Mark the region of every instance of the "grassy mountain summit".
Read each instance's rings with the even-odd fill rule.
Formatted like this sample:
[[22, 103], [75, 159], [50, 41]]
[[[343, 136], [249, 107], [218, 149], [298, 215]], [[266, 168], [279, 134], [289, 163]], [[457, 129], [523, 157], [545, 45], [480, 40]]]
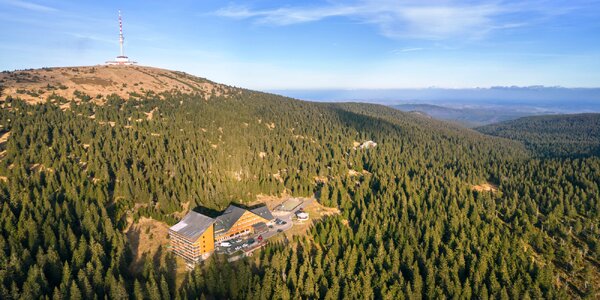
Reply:
[[2, 94], [6, 96], [17, 97], [29, 103], [37, 103], [45, 101], [49, 96], [54, 95], [67, 98], [72, 98], [75, 92], [86, 94], [96, 103], [101, 103], [110, 95], [114, 94], [127, 100], [130, 94], [145, 94], [148, 90], [156, 93], [176, 91], [184, 93], [198, 93], [206, 98], [211, 94], [229, 94], [229, 87], [181, 72], [143, 66], [100, 65], [96, 66], [62, 67], [22, 70], [10, 72], [6, 71], [0, 73], [0, 84], [3, 88]]
[[[190, 82], [207, 82], [213, 86], [213, 93], [180, 87], [112, 94], [120, 85], [109, 85], [99, 98], [84, 92], [83, 85], [73, 85], [71, 94], [49, 94], [35, 105], [19, 97], [26, 94], [3, 94], [0, 118], [3, 139], [0, 149], [0, 298], [78, 297], [191, 298], [429, 298], [455, 297], [466, 298], [544, 298], [593, 297], [599, 285], [597, 262], [600, 258], [598, 235], [600, 161], [594, 157], [564, 161], [530, 158], [521, 143], [378, 105], [354, 103], [315, 103], [225, 86], [189, 77]], [[185, 210], [200, 206], [220, 210], [232, 202], [250, 203], [259, 195], [276, 195], [315, 196], [323, 205], [340, 209], [341, 213], [314, 224], [307, 235], [271, 245], [251, 259], [230, 263], [217, 255], [191, 272], [175, 275], [176, 258], [164, 250], [146, 254], [141, 268], [133, 268], [132, 244], [124, 232], [144, 217], [173, 225]], [[366, 141], [375, 141], [378, 146], [364, 150], [358, 146]], [[483, 183], [495, 186], [488, 192], [474, 187]], [[6, 92], [15, 89], [4, 81]]]

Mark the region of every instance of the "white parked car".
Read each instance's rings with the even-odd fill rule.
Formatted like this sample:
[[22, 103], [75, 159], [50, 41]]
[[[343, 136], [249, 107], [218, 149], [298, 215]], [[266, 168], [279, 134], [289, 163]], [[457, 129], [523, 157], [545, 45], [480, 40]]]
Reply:
[[231, 245], [231, 243], [229, 242], [221, 242], [220, 245], [222, 247], [230, 247]]

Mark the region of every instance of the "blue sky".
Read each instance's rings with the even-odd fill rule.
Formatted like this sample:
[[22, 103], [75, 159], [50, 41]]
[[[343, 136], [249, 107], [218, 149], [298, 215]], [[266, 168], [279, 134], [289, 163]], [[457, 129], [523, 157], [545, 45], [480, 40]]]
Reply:
[[89, 65], [100, 64], [118, 54], [117, 9], [123, 10], [126, 54], [141, 64], [183, 71], [223, 83], [255, 89], [360, 89], [440, 87], [450, 88], [541, 85], [575, 87], [600, 87], [600, 1], [510, 1], [428, 0], [286, 1], [79, 1], [28, 0], [0, 0], [0, 69], [5, 70], [53, 66]]

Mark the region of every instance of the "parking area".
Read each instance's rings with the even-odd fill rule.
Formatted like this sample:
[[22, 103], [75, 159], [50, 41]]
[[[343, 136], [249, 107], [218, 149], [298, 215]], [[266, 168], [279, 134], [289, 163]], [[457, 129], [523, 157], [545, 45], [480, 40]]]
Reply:
[[282, 221], [286, 223], [278, 222], [268, 226], [266, 231], [261, 232], [239, 237], [219, 243], [216, 247], [216, 252], [218, 253], [233, 254], [238, 251], [244, 251], [252, 249], [263, 244], [271, 237], [279, 233], [289, 229], [292, 225], [291, 222]]
[[274, 219], [271, 225], [268, 226], [265, 231], [244, 236], [228, 240], [225, 244], [221, 243], [215, 246], [215, 250], [217, 253], [233, 255], [239, 252], [247, 254], [258, 248], [266, 244], [267, 240], [278, 234], [288, 230], [293, 227], [293, 219], [296, 211], [301, 210], [307, 205], [311, 204], [313, 199], [307, 199], [305, 200], [301, 200], [299, 204], [294, 206], [294, 210], [287, 211], [283, 210], [276, 210], [272, 212]]

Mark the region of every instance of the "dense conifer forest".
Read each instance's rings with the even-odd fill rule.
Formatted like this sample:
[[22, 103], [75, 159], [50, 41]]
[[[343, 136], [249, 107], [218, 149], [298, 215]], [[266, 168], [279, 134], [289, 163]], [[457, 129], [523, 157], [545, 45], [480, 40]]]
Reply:
[[[107, 298], [168, 299], [509, 299], [598, 298], [600, 289], [600, 160], [597, 156], [552, 158], [537, 158], [519, 142], [485, 135], [478, 132], [377, 105], [352, 103], [340, 104], [313, 103], [234, 88], [230, 94], [205, 96], [198, 93], [132, 94], [128, 101], [112, 95], [103, 105], [94, 104], [91, 97], [79, 92], [71, 99], [54, 96], [47, 103], [32, 105], [9, 97], [0, 111], [0, 128], [11, 135], [0, 151], [0, 299], [100, 299]], [[232, 201], [249, 201], [259, 194], [278, 195], [284, 192], [298, 196], [316, 196], [323, 205], [340, 208], [341, 213], [313, 225], [307, 237], [272, 244], [254, 256], [230, 264], [217, 254], [177, 282], [173, 271], [174, 257], [167, 253], [156, 262], [149, 258], [139, 272], [131, 271], [132, 255], [124, 230], [128, 221], [145, 216], [173, 225], [185, 205], [222, 209]], [[488, 182], [498, 187], [495, 192], [473, 190], [474, 185]], [[355, 144], [374, 140], [378, 146], [363, 150]]]

